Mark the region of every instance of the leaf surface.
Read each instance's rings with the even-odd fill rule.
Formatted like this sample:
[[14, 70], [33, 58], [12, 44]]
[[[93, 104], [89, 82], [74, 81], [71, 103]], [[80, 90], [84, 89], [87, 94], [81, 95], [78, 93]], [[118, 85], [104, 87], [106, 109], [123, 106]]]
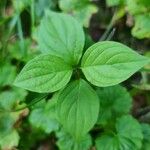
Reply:
[[135, 16], [135, 25], [132, 30], [132, 34], [133, 36], [138, 38], [141, 39], [146, 38], [150, 38], [150, 14], [147, 14], [143, 15], [139, 15]]
[[44, 52], [42, 53], [47, 53], [61, 57], [65, 61], [70, 64], [73, 65], [79, 64], [78, 63], [81, 57], [83, 48], [84, 46], [84, 41], [85, 39], [82, 27], [72, 16], [61, 13], [57, 13], [50, 11], [46, 11], [45, 16], [41, 22], [41, 23], [38, 29], [37, 30], [37, 40], [39, 45], [40, 51]]
[[147, 64], [149, 60], [145, 57], [138, 54], [134, 51], [128, 47], [120, 43], [111, 41], [105, 41], [103, 42], [99, 42], [90, 47], [85, 53], [82, 59], [82, 70], [84, 74], [88, 81], [97, 86], [104, 87], [118, 84], [123, 81], [127, 79], [131, 76], [137, 71]]
[[13, 148], [18, 146], [20, 137], [19, 136], [18, 132], [16, 130], [12, 130], [9, 134], [6, 135], [1, 137], [0, 135], [0, 148], [3, 150], [9, 149], [13, 149]]
[[42, 54], [44, 55], [40, 55], [37, 57], [28, 62], [17, 77], [14, 84], [19, 87], [21, 87], [28, 90], [36, 92], [43, 93], [53, 92], [58, 90], [65, 86], [69, 81], [72, 74], [72, 68], [67, 64], [60, 58], [59, 57], [48, 54]]
[[58, 130], [59, 126], [59, 124], [56, 119], [56, 103], [57, 103], [56, 99], [53, 98], [47, 102], [45, 102], [40, 106], [32, 110], [29, 120], [33, 127], [38, 128], [36, 129], [40, 129], [44, 131], [46, 132], [44, 133], [51, 133], [53, 131]]
[[148, 124], [141, 124], [142, 129], [144, 138], [143, 139], [142, 150], [149, 150], [150, 146], [150, 125]]
[[59, 5], [63, 12], [68, 13], [72, 12], [70, 13], [82, 24], [86, 27], [90, 26], [89, 25], [92, 14], [96, 13], [98, 10], [96, 6], [96, 5], [93, 4], [89, 1], [91, 0], [73, 0], [75, 1], [69, 0], [60, 0], [59, 3]]
[[76, 140], [78, 140], [88, 133], [88, 131], [93, 127], [97, 120], [99, 109], [99, 102], [98, 97], [96, 93], [88, 83], [81, 79], [82, 80], [77, 80], [69, 84], [65, 89], [61, 91], [58, 97], [58, 117], [59, 121], [63, 126], [66, 132], [70, 133]]
[[114, 86], [102, 88], [99, 88], [96, 90], [99, 97], [100, 104], [101, 108], [99, 113], [99, 117], [97, 123], [103, 125], [109, 124], [113, 123], [116, 119], [116, 118], [121, 116], [122, 115], [129, 113], [130, 110], [132, 106], [132, 99], [130, 95], [125, 88], [119, 85], [116, 85]]
[[65, 149], [70, 150], [86, 150], [90, 148], [92, 144], [92, 140], [90, 135], [88, 134], [83, 137], [79, 142], [77, 142], [68, 134], [63, 131], [60, 131], [56, 133], [57, 139], [58, 137], [57, 146], [58, 146], [60, 150], [67, 150]]
[[99, 137], [96, 141], [96, 146], [97, 150], [136, 150], [140, 149], [142, 145], [142, 141], [143, 137], [141, 127], [139, 123], [133, 118], [130, 116], [123, 116], [117, 120], [115, 128], [116, 132], [116, 133], [113, 131], [110, 132], [112, 133], [105, 133]]

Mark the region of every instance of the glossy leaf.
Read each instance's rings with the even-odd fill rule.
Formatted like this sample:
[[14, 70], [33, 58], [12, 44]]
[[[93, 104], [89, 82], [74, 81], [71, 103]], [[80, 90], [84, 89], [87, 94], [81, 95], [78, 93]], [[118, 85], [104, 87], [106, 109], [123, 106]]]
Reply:
[[65, 86], [69, 81], [72, 73], [72, 71], [71, 67], [67, 64], [60, 58], [56, 56], [53, 56], [49, 54], [44, 54], [46, 55], [41, 55], [28, 62], [22, 70], [16, 79], [14, 84], [19, 87], [21, 87], [28, 90], [41, 93], [53, 92], [58, 90]]
[[130, 95], [125, 88], [119, 85], [117, 85], [115, 86], [108, 87], [102, 88], [98, 88], [97, 91], [97, 95], [98, 93], [101, 108], [99, 113], [99, 117], [97, 123], [103, 125], [109, 124], [113, 123], [116, 119], [116, 118], [121, 116], [122, 115], [129, 113], [130, 110], [132, 105], [132, 99]]
[[140, 149], [142, 145], [142, 141], [143, 137], [141, 127], [139, 123], [133, 118], [130, 116], [123, 116], [117, 120], [115, 128], [116, 132], [114, 131], [106, 133], [105, 133], [99, 137], [96, 141], [96, 146], [97, 150], [136, 150]]
[[58, 56], [64, 59], [64, 61], [65, 61], [72, 65], [76, 65], [79, 61], [82, 54], [82, 52], [84, 45], [84, 35], [83, 30], [81, 26], [74, 18], [69, 15], [68, 15], [61, 13], [57, 13], [49, 11], [46, 11], [45, 17], [43, 19], [37, 31], [37, 40], [39, 45], [40, 51], [44, 52], [42, 53], [47, 53]]
[[90, 47], [85, 53], [82, 59], [82, 70], [84, 74], [88, 81], [97, 86], [104, 87], [108, 86], [115, 85], [127, 79], [137, 71], [147, 64], [149, 60], [145, 57], [138, 54], [134, 51], [128, 47], [120, 43], [111, 41], [106, 41], [102, 42], [99, 42]]
[[97, 120], [99, 109], [99, 102], [98, 97], [96, 93], [88, 83], [81, 79], [82, 80], [77, 80], [69, 84], [65, 89], [61, 91], [59, 96], [58, 97], [58, 117], [59, 121], [63, 126], [66, 132], [70, 133], [76, 140], [78, 140], [87, 134], [88, 131], [93, 127]]

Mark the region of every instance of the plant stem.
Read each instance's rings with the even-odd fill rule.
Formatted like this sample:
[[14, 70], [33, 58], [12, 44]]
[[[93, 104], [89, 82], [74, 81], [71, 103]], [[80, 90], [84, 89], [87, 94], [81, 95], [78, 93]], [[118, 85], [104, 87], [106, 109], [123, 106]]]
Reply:
[[23, 57], [26, 53], [25, 50], [25, 46], [23, 34], [21, 22], [20, 16], [18, 13], [18, 18], [17, 25], [18, 31], [20, 42], [20, 47], [21, 49], [22, 55]]
[[26, 108], [28, 108], [32, 106], [42, 100], [48, 96], [48, 94], [42, 94], [42, 96], [35, 98], [32, 102], [27, 105], [17, 109], [13, 110], [6, 110], [0, 109], [0, 112], [16, 112], [22, 110]]
[[[106, 36], [110, 37], [110, 35], [108, 36], [108, 32], [109, 33], [113, 27], [114, 23], [116, 20], [116, 12], [115, 12], [112, 18], [111, 19], [111, 20], [107, 28], [104, 33], [101, 37], [99, 41], [103, 41], [109, 38], [106, 38], [108, 37]], [[112, 34], [113, 32], [114, 31], [111, 32]]]
[[142, 83], [144, 84], [148, 83], [147, 74], [146, 72], [141, 72], [142, 78]]
[[32, 29], [32, 33], [34, 28], [35, 22], [35, 16], [34, 3], [35, 5], [34, 0], [32, 0], [31, 5], [31, 19]]

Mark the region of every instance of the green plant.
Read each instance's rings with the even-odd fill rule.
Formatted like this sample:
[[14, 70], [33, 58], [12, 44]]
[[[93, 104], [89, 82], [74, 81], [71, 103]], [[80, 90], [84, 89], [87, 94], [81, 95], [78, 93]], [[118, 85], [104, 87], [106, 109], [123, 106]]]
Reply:
[[[91, 138], [88, 134], [89, 131], [94, 130], [94, 125], [100, 126], [100, 133], [102, 133], [96, 140], [96, 146], [98, 150], [108, 150], [112, 149], [119, 150], [128, 149], [133, 150], [141, 148], [143, 136], [140, 124], [129, 115], [127, 115], [131, 107], [131, 97], [125, 89], [117, 84], [118, 84], [126, 80], [150, 61], [149, 59], [140, 55], [130, 48], [118, 42], [110, 41], [105, 41], [94, 44], [86, 50], [84, 54], [83, 53], [85, 39], [83, 29], [79, 23], [71, 16], [61, 13], [57, 13], [47, 10], [45, 15], [41, 22], [40, 26], [36, 30], [36, 39], [39, 46], [39, 50], [43, 53], [33, 59], [27, 63], [15, 80], [14, 85], [38, 93], [54, 93], [52, 99], [48, 102], [46, 101], [34, 111], [31, 113], [30, 120], [32, 124], [48, 133], [54, 130], [59, 138], [58, 145], [62, 150], [64, 150], [67, 144], [70, 146], [66, 147], [71, 150], [79, 150], [88, 149], [92, 144]], [[105, 97], [106, 94], [115, 99], [115, 100]], [[127, 101], [123, 104], [125, 108], [119, 109], [123, 107], [121, 101]], [[64, 144], [63, 141], [69, 138], [70, 140]], [[112, 120], [111, 124], [109, 124], [109, 120]], [[46, 122], [43, 127], [42, 122]], [[107, 148], [106, 143], [109, 143]], [[134, 131], [132, 134], [129, 132]], [[112, 115], [113, 112], [116, 115]]]
[[[149, 29], [150, 23], [150, 1], [148, 0], [107, 0], [107, 5], [110, 7], [118, 6], [118, 12], [116, 14], [120, 16], [119, 18], [123, 16], [127, 13], [126, 12], [133, 18], [134, 22], [130, 19], [130, 23], [131, 21], [133, 25], [132, 25], [133, 27], [131, 32], [133, 36], [139, 39], [148, 38], [150, 38], [150, 27]], [[113, 21], [116, 21], [118, 18], [115, 18], [117, 19]]]
[[72, 14], [78, 21], [86, 27], [89, 27], [90, 21], [92, 14], [96, 13], [98, 11], [98, 7], [97, 9], [96, 5], [92, 4], [93, 3], [89, 0], [73, 0], [75, 1], [69, 0], [60, 0], [59, 3], [59, 5], [62, 11], [66, 13]]

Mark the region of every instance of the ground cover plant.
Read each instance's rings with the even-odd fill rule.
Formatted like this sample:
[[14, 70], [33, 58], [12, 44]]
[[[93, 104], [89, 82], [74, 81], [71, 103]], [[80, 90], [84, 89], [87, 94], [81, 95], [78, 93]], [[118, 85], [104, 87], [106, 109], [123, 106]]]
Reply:
[[149, 13], [149, 0], [138, 1], [120, 0], [93, 1], [85, 0], [62, 0], [58, 1], [52, 0], [21, 0], [5, 1], [0, 2], [1, 17], [0, 24], [1, 35], [0, 50], [0, 149], [5, 150], [12, 150], [16, 149], [23, 150], [80, 150], [149, 150], [150, 144], [150, 112], [149, 101], [150, 97], [149, 92], [150, 88], [149, 81], [150, 64], [149, 51], [149, 30], [150, 24]]
[[150, 1], [144, 0], [107, 0], [107, 5], [111, 7], [111, 6], [115, 6], [119, 5], [119, 8], [117, 14], [119, 14], [119, 17], [122, 17], [125, 13], [126, 10], [130, 16], [135, 18], [134, 19], [135, 23], [132, 23], [129, 25], [134, 24], [134, 26], [131, 31], [132, 35], [137, 38], [141, 39], [146, 38], [150, 38], [150, 31], [149, 27], [150, 13]]

